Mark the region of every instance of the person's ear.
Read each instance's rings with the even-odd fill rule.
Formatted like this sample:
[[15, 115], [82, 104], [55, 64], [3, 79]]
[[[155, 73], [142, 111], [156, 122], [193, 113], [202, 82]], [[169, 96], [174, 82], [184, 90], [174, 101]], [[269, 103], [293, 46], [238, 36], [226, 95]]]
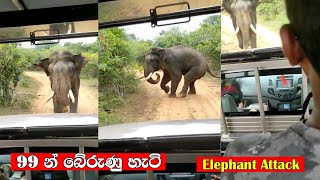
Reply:
[[299, 41], [298, 40], [292, 30], [288, 24], [281, 26], [280, 32], [281, 40], [282, 40], [283, 50], [285, 55], [288, 59], [291, 65], [294, 66], [300, 63], [306, 58], [304, 51], [300, 45]]

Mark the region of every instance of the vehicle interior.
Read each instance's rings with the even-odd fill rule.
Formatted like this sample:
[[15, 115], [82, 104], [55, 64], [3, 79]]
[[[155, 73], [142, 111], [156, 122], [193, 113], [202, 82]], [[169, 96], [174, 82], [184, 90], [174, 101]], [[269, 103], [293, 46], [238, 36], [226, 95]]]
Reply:
[[[97, 115], [83, 115], [79, 114], [72, 117], [76, 117], [77, 121], [72, 121], [69, 114], [51, 114], [49, 115], [28, 115], [6, 116], [1, 116], [0, 120], [5, 123], [0, 128], [1, 136], [0, 147], [1, 145], [0, 153], [1, 151], [0, 162], [2, 164], [10, 164], [10, 153], [53, 153], [57, 152], [62, 153], [83, 153], [98, 152], [97, 134]], [[15, 171], [9, 179], [19, 179], [26, 177], [33, 180], [56, 179], [60, 180], [81, 179], [97, 179], [97, 172], [93, 171], [27, 171], [25, 172]], [[32, 123], [29, 119], [39, 118], [43, 119], [41, 123]], [[8, 127], [9, 121], [14, 121], [19, 125]], [[60, 122], [52, 122], [53, 119]]]
[[[74, 0], [67, 1], [59, 0], [55, 1], [45, 0], [4, 0], [0, 2], [0, 16], [5, 19], [14, 19], [14, 21], [0, 21], [0, 43], [18, 43], [29, 42], [31, 46], [38, 46], [50, 44], [57, 44], [62, 40], [75, 38], [98, 37], [98, 0], [84, 0], [80, 1]], [[98, 152], [97, 131], [98, 118], [96, 114], [67, 114], [30, 114], [1, 116], [0, 137], [1, 154], [0, 159], [1, 164], [10, 164], [10, 153], [47, 152], [71, 152], [75, 153], [94, 152]], [[9, 179], [19, 179], [24, 178], [36, 180], [37, 179], [56, 179], [60, 180], [81, 179], [97, 179], [97, 172], [83, 171], [30, 171], [20, 172], [16, 171]]]
[[[135, 172], [116, 175], [106, 171], [99, 171], [99, 177], [102, 178], [120, 179], [127, 178], [136, 178], [139, 176], [149, 179], [159, 179], [161, 175], [163, 179], [205, 179], [202, 177], [209, 177], [193, 173], [196, 172], [196, 160], [197, 156], [216, 156], [220, 155], [220, 122], [216, 123], [213, 121], [202, 122], [201, 120], [193, 120], [191, 128], [188, 124], [161, 122], [150, 125], [136, 124], [135, 126], [129, 125], [126, 127], [120, 125], [99, 127], [99, 151], [108, 153], [115, 152], [130, 152], [134, 153], [145, 152], [166, 152], [166, 166], [167, 170], [161, 174], [157, 172], [140, 172], [136, 175]], [[165, 129], [180, 129], [176, 132], [172, 132], [162, 131]], [[210, 131], [204, 129], [210, 125]], [[144, 133], [140, 133], [143, 129]], [[220, 174], [214, 174], [218, 176]], [[188, 130], [188, 125], [190, 129]]]
[[[222, 89], [221, 100], [223, 113], [222, 124], [222, 154], [228, 143], [234, 139], [243, 135], [251, 133], [273, 133], [280, 132], [286, 129], [291, 125], [299, 121], [302, 114], [302, 106], [304, 101], [311, 89], [305, 74], [302, 72], [301, 68], [296, 66], [292, 67], [284, 56], [281, 47], [272, 48], [254, 49], [236, 52], [229, 52], [221, 55], [222, 61]], [[312, 111], [312, 99], [310, 100], [308, 113]]]

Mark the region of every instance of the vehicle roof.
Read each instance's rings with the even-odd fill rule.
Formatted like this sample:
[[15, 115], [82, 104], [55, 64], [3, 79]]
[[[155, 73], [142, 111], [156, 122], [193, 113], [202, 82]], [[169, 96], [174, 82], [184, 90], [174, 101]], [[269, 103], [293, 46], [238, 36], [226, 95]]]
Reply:
[[170, 152], [183, 151], [187, 152], [204, 151], [208, 151], [212, 152], [218, 150], [220, 153], [220, 133], [221, 129], [220, 124], [220, 120], [206, 119], [208, 120], [182, 120], [176, 121], [154, 122], [134, 123], [128, 124], [114, 125], [102, 127], [99, 128], [99, 147], [101, 151], [106, 152], [116, 151], [121, 152], [126, 152], [130, 151], [135, 152], [148, 152], [159, 151]]
[[58, 137], [66, 137], [93, 136], [97, 136], [98, 124], [98, 116], [95, 114], [73, 114], [66, 113], [62, 114], [30, 114], [16, 115], [0, 116], [0, 139], [22, 139], [35, 138]]
[[112, 139], [137, 138], [147, 139], [151, 137], [171, 136], [182, 135], [189, 135], [212, 134], [220, 134], [221, 128], [219, 119], [214, 120], [212, 119], [204, 119], [200, 120], [181, 120], [171, 121], [149, 122], [145, 122], [133, 123], [114, 125], [99, 127], [99, 139], [105, 139], [103, 140]]
[[[36, 9], [40, 9], [56, 7], [60, 7], [71, 6], [89, 4], [96, 3], [99, 1], [97, 0], [80, 0], [82, 1], [76, 0], [67, 0], [69, 1], [61, 0], [20, 0], [23, 7], [24, 5], [27, 10]], [[16, 11], [20, 11], [19, 10], [12, 0], [1, 0], [0, 3], [0, 12]]]
[[93, 125], [97, 125], [98, 123], [98, 116], [95, 114], [76, 114], [66, 113], [62, 113], [60, 114], [30, 114], [16, 115], [0, 116], [0, 129], [15, 128], [39, 127], [49, 127], [70, 126], [78, 126]]

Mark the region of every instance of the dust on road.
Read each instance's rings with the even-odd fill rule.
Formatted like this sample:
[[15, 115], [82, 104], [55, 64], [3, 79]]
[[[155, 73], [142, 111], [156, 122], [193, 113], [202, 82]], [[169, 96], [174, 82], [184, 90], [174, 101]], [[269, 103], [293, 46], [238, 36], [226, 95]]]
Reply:
[[[181, 90], [185, 79], [182, 78], [177, 89], [177, 98], [169, 98], [167, 94], [160, 88], [160, 82], [154, 85], [147, 82], [148, 81], [141, 82], [141, 92], [132, 96], [130, 102], [117, 111], [122, 113], [122, 116], [125, 121], [133, 122], [142, 121], [140, 122], [151, 121], [182, 120], [193, 119], [214, 119], [218, 120], [220, 117], [220, 79], [211, 77], [207, 72], [206, 76], [196, 81], [195, 85], [197, 94], [188, 94], [187, 97], [183, 98], [178, 95]], [[162, 77], [164, 72], [158, 72]], [[142, 73], [137, 76], [141, 77]], [[171, 82], [166, 85], [170, 86]]]
[[[53, 113], [53, 105], [52, 100], [46, 103], [45, 102], [46, 99], [49, 95], [51, 91], [50, 85], [50, 81], [49, 79], [44, 72], [28, 71], [23, 73], [25, 74], [25, 75], [30, 77], [37, 81], [36, 87], [37, 85], [38, 89], [37, 94], [37, 99], [35, 99], [31, 109], [32, 113], [38, 113], [36, 114], [47, 113]], [[78, 113], [86, 113], [97, 114], [98, 112], [98, 88], [93, 87], [89, 85], [90, 84], [82, 80], [80, 84], [79, 96]]]

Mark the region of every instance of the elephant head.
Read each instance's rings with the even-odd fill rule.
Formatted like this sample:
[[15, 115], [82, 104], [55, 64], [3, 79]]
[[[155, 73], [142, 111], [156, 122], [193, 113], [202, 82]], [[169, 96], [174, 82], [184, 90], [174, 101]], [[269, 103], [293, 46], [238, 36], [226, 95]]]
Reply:
[[160, 75], [157, 73], [156, 72], [157, 78], [155, 81], [152, 77], [153, 73], [158, 70], [163, 69], [163, 63], [166, 57], [166, 50], [162, 48], [153, 48], [149, 54], [145, 56], [144, 71], [144, 77], [149, 83], [153, 84], [157, 84], [160, 80]]
[[78, 92], [80, 84], [80, 72], [85, 65], [87, 64], [87, 60], [81, 54], [77, 55], [72, 55], [72, 53], [68, 51], [57, 51], [53, 53], [49, 58], [42, 59], [39, 63], [34, 65], [41, 67], [45, 72], [49, 78], [51, 82], [51, 87], [52, 91], [50, 95], [45, 102], [47, 102], [52, 98], [54, 102], [54, 106], [58, 105], [67, 106], [70, 104], [70, 99], [72, 103], [77, 103]]
[[250, 44], [251, 44], [251, 48], [256, 48], [256, 26], [257, 20], [256, 13], [256, 9], [260, 2], [259, 0], [223, 0], [222, 5], [224, 10], [225, 10], [229, 13], [232, 20], [234, 29], [238, 39], [240, 49], [247, 49], [249, 45]]

